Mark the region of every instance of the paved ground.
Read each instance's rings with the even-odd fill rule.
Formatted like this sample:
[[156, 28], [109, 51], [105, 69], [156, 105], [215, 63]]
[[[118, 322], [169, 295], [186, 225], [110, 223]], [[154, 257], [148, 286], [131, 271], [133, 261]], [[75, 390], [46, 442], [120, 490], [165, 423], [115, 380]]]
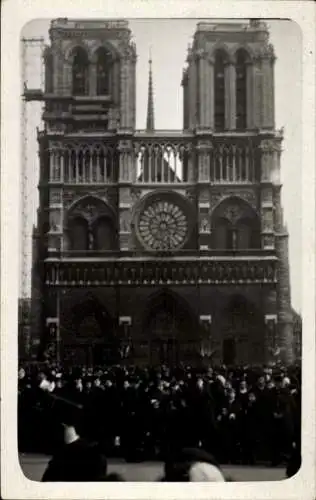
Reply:
[[[116, 472], [122, 475], [126, 481], [154, 481], [162, 475], [162, 463], [155, 462], [127, 463], [122, 460], [109, 460], [108, 472]], [[224, 473], [229, 476], [235, 481], [273, 481], [285, 479], [285, 468], [271, 468], [260, 466], [249, 467], [243, 466], [223, 466]], [[21, 467], [26, 477], [34, 481], [40, 481], [48, 461], [48, 457], [40, 455], [24, 454], [20, 454], [20, 461]]]

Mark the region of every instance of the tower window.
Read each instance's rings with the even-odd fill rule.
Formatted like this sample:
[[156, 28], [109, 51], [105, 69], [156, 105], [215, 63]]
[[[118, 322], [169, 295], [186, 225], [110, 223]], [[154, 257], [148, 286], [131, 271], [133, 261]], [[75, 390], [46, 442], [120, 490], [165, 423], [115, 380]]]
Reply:
[[215, 122], [215, 130], [223, 130], [225, 127], [225, 55], [222, 51], [218, 51], [215, 57], [214, 80], [215, 107], [215, 114], [214, 118]]
[[77, 48], [74, 54], [73, 60], [72, 73], [72, 87], [73, 95], [84, 95], [88, 94], [88, 58], [85, 50], [81, 48]]
[[243, 50], [237, 51], [236, 64], [236, 128], [240, 130], [241, 129], [247, 129], [247, 54]]
[[97, 95], [107, 95], [110, 91], [110, 82], [111, 60], [111, 54], [103, 48], [99, 48], [97, 52]]

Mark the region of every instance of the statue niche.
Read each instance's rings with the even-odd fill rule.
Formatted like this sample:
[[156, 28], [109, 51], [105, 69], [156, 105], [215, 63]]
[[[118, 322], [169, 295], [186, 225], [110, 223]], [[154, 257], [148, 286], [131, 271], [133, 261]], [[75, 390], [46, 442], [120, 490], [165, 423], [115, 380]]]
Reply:
[[70, 250], [90, 250], [100, 251], [113, 250], [115, 247], [115, 226], [112, 213], [107, 205], [101, 200], [88, 197], [78, 201], [70, 211], [68, 218], [68, 233], [70, 246]]

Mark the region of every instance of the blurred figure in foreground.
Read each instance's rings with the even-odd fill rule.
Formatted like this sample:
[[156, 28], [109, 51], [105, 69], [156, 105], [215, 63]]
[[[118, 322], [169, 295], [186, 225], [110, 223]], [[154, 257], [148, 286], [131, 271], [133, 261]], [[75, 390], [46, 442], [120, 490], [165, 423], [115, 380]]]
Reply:
[[59, 398], [54, 398], [52, 405], [52, 410], [63, 432], [64, 442], [56, 452], [45, 470], [42, 480], [44, 482], [85, 482], [106, 481], [107, 463], [106, 459], [100, 451], [99, 446], [82, 439], [78, 433], [79, 424], [82, 407], [65, 399]]
[[164, 476], [161, 481], [168, 482], [225, 482], [226, 480], [222, 471], [219, 465], [212, 455], [201, 449], [195, 448], [188, 448], [180, 450], [180, 452], [166, 460], [164, 468]]

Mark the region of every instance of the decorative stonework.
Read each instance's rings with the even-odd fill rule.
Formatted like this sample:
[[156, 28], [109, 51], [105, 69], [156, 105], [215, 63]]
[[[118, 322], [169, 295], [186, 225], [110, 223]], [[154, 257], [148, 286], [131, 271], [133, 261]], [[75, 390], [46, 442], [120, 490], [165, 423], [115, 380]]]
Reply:
[[60, 210], [54, 210], [49, 212], [49, 221], [50, 227], [49, 232], [55, 233], [57, 232], [58, 233], [62, 232], [62, 219]]
[[263, 261], [259, 259], [252, 261], [222, 261], [194, 262], [174, 261], [172, 266], [167, 262], [157, 260], [135, 261], [131, 260], [122, 262], [118, 261], [99, 264], [94, 264], [50, 263], [46, 264], [46, 276], [47, 284], [54, 285], [61, 283], [65, 286], [86, 286], [88, 281], [91, 284], [96, 282], [100, 285], [109, 286], [116, 284], [150, 286], [160, 284], [172, 285], [187, 284], [195, 285], [200, 284], [225, 284], [276, 283], [276, 261]]
[[188, 221], [186, 216], [182, 210], [177, 204], [165, 200], [163, 201], [155, 201], [146, 208], [140, 215], [138, 225], [138, 230], [140, 238], [145, 247], [155, 250], [165, 250], [181, 248], [186, 240], [188, 229]]
[[265, 188], [261, 190], [261, 203], [266, 204], [273, 204], [273, 196], [272, 189], [268, 188]]
[[111, 216], [112, 214], [108, 206], [100, 200], [91, 197], [84, 199], [80, 202], [74, 206], [69, 215], [71, 217], [81, 216], [85, 218], [90, 224], [97, 218], [101, 216]]
[[108, 203], [108, 196], [109, 192], [103, 187], [98, 190], [92, 191], [88, 189], [64, 189], [63, 194], [63, 199], [64, 207], [67, 208], [71, 205], [83, 198], [87, 196], [101, 200], [105, 203]]
[[275, 244], [275, 238], [273, 234], [264, 234], [262, 238], [263, 248], [274, 248]]
[[49, 204], [52, 205], [57, 204], [61, 204], [62, 202], [62, 190], [57, 188], [51, 188], [49, 192]]
[[216, 191], [211, 191], [210, 200], [210, 211], [213, 211], [216, 206], [221, 202], [231, 197], [237, 197], [245, 201], [257, 212], [257, 197], [254, 191], [249, 189], [250, 190], [240, 189], [235, 190], [229, 189], [224, 189], [220, 192]]
[[140, 199], [142, 192], [142, 190], [140, 188], [132, 187], [130, 191], [130, 195], [134, 203]]
[[223, 216], [230, 221], [233, 225], [237, 223], [238, 219], [240, 219], [244, 212], [244, 208], [237, 204], [232, 204], [228, 206], [227, 207], [223, 212]]
[[208, 188], [204, 188], [206, 189], [200, 189], [199, 194], [199, 201], [204, 202], [209, 202], [210, 198], [210, 192]]
[[210, 233], [210, 225], [209, 221], [207, 217], [203, 217], [200, 222], [200, 233]]
[[120, 212], [120, 232], [130, 232], [131, 230], [131, 214], [130, 210], [125, 210]]
[[262, 231], [272, 231], [273, 229], [273, 211], [270, 209], [264, 209], [263, 211], [262, 209], [261, 217]]
[[195, 188], [190, 188], [185, 191], [185, 196], [190, 202], [194, 202], [196, 198], [196, 192]]
[[63, 203], [65, 208], [66, 208], [72, 204], [75, 200], [75, 199], [79, 199], [78, 192], [77, 190], [64, 189], [63, 194]]
[[49, 234], [48, 237], [48, 247], [51, 251], [52, 250], [60, 251], [61, 247], [61, 241], [59, 236], [53, 234]]
[[282, 152], [281, 142], [278, 138], [278, 140], [273, 139], [269, 140], [268, 139], [261, 141], [259, 148], [264, 153]]

